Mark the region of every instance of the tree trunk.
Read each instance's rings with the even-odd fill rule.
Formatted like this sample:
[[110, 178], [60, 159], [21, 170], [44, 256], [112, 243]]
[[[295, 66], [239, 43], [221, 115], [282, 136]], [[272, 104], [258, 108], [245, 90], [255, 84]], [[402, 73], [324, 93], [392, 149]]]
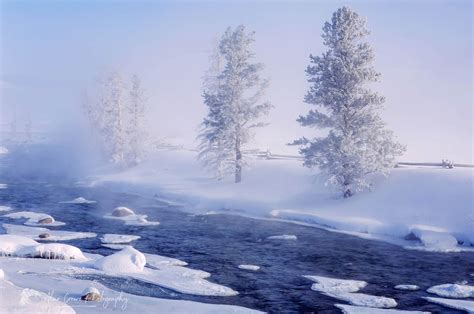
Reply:
[[241, 182], [242, 170], [242, 157], [240, 145], [240, 139], [239, 137], [236, 141], [235, 150], [236, 155], [235, 172], [235, 183], [239, 183]]

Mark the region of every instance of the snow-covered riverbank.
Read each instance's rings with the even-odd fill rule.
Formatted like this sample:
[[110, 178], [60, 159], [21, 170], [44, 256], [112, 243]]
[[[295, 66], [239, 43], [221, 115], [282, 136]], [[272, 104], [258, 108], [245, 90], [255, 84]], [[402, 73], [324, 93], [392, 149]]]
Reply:
[[202, 213], [220, 211], [257, 217], [275, 218], [312, 224], [349, 232], [369, 238], [386, 240], [415, 248], [446, 252], [467, 249], [474, 243], [474, 223], [473, 188], [474, 170], [469, 168], [451, 169], [405, 167], [394, 169], [389, 178], [375, 178], [376, 184], [371, 192], [366, 192], [349, 199], [337, 199], [327, 190], [318, 174], [302, 167], [301, 162], [296, 160], [274, 160], [250, 159], [250, 168], [245, 171], [242, 183], [236, 185], [231, 180], [215, 181], [202, 171], [195, 157], [195, 152], [185, 151], [160, 151], [140, 166], [118, 173], [110, 173], [97, 176], [91, 179], [92, 185], [105, 184], [149, 195], [157, 195], [183, 205], [186, 209]]

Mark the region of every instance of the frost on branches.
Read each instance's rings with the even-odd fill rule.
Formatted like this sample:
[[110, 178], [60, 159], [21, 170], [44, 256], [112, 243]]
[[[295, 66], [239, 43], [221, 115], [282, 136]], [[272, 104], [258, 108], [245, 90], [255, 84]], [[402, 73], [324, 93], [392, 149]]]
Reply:
[[253, 63], [254, 53], [250, 50], [254, 40], [254, 32], [246, 33], [244, 26], [240, 25], [234, 30], [228, 28], [220, 40], [217, 48], [211, 57], [211, 67], [205, 78], [203, 98], [205, 104], [208, 108], [208, 113], [202, 124], [202, 130], [198, 137], [201, 141], [199, 148], [199, 158], [205, 167], [215, 172], [217, 178], [220, 179], [227, 174], [234, 173], [236, 183], [241, 181], [244, 163], [242, 149], [253, 138], [253, 129], [266, 125], [258, 120], [262, 117], [267, 115], [272, 106], [267, 102], [260, 102], [269, 81], [260, 77], [264, 65], [260, 63]]
[[377, 112], [383, 108], [384, 98], [366, 87], [367, 83], [378, 81], [380, 74], [376, 72], [372, 64], [374, 57], [372, 49], [364, 39], [369, 33], [365, 26], [365, 20], [346, 6], [337, 10], [333, 15], [331, 22], [326, 22], [323, 28], [323, 41], [328, 50], [320, 56], [310, 56], [311, 63], [306, 72], [311, 86], [305, 97], [305, 102], [317, 106], [317, 110], [312, 108], [306, 116], [299, 116], [298, 121], [301, 125], [329, 130], [327, 136], [310, 139], [303, 137], [293, 143], [301, 146], [300, 151], [304, 158], [304, 165], [308, 167], [319, 167], [328, 177], [327, 184], [340, 191], [345, 198], [371, 186], [367, 175], [375, 173], [387, 174], [395, 166], [397, 156], [401, 155], [406, 148], [394, 141], [392, 132], [385, 129], [385, 124]]
[[97, 89], [97, 96], [92, 99], [87, 96], [83, 99], [83, 106], [95, 135], [97, 135], [97, 139], [104, 155], [110, 161], [122, 167], [136, 165], [140, 160], [144, 152], [145, 130], [144, 122], [145, 112], [145, 101], [144, 92], [137, 76], [132, 76], [130, 91], [127, 92], [128, 88], [120, 73], [113, 71], [101, 77]]

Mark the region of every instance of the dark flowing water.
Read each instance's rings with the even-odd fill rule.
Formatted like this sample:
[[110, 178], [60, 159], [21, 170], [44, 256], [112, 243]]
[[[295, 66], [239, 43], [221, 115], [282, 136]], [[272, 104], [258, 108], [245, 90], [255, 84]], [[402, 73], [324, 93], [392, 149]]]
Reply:
[[[134, 242], [134, 247], [143, 252], [168, 256], [184, 260], [192, 268], [204, 270], [212, 274], [209, 280], [230, 287], [240, 293], [235, 297], [205, 297], [186, 295], [135, 280], [104, 277], [95, 279], [114, 289], [141, 295], [192, 300], [203, 302], [239, 305], [274, 313], [312, 312], [323, 313], [339, 312], [333, 304], [343, 302], [325, 296], [310, 289], [312, 282], [302, 275], [319, 275], [347, 279], [365, 280], [370, 284], [361, 292], [394, 298], [398, 303], [398, 309], [430, 311], [434, 313], [458, 313], [426, 301], [421, 297], [430, 295], [424, 291], [432, 285], [462, 281], [474, 281], [474, 253], [454, 253], [444, 254], [408, 250], [386, 243], [368, 240], [315, 228], [275, 221], [258, 220], [230, 215], [193, 215], [186, 213], [184, 209], [150, 197], [111, 191], [104, 187], [85, 188], [75, 185], [75, 181], [50, 171], [33, 175], [19, 170], [12, 158], [3, 158], [0, 176], [0, 183], [7, 183], [9, 188], [0, 190], [0, 205], [9, 205], [15, 209], [49, 213], [58, 220], [66, 222], [66, 226], [52, 227], [56, 230], [85, 231], [98, 233], [98, 238], [67, 241], [87, 252], [108, 255], [115, 251], [100, 246], [99, 235], [106, 233], [141, 235], [141, 239]], [[127, 226], [123, 222], [101, 218], [117, 206], [128, 206], [140, 214], [147, 214], [151, 221], [157, 220], [162, 223], [158, 226]], [[97, 201], [97, 204], [85, 205], [64, 204], [60, 203], [80, 196]], [[402, 291], [392, 288], [398, 284], [417, 284], [422, 288], [418, 291]], [[295, 234], [299, 240], [267, 240], [268, 235]], [[258, 273], [237, 269], [238, 264], [254, 264], [262, 267]], [[5, 218], [0, 217], [0, 222], [19, 223]]]

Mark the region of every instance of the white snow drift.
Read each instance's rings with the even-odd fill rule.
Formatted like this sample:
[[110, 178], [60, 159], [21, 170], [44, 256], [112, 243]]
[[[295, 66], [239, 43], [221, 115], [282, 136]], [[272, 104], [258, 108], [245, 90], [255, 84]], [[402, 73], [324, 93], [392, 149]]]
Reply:
[[338, 279], [319, 276], [303, 276], [306, 278], [317, 282], [311, 286], [312, 290], [320, 292], [330, 297], [345, 301], [353, 305], [378, 308], [389, 308], [397, 306], [397, 302], [391, 298], [370, 295], [356, 292], [367, 285], [367, 282], [363, 281]]

